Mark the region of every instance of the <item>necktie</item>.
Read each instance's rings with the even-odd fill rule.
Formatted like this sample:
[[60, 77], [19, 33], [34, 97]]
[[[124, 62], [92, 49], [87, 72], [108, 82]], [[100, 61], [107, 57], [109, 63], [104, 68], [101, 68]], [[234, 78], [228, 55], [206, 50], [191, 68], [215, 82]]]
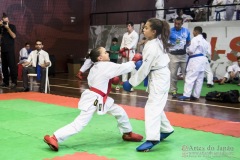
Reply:
[[41, 79], [41, 68], [39, 64], [38, 65], [39, 61], [39, 52], [37, 52], [37, 55], [36, 66], [37, 80], [40, 81]]
[[37, 52], [37, 56], [36, 63], [36, 68], [39, 62], [39, 52]]

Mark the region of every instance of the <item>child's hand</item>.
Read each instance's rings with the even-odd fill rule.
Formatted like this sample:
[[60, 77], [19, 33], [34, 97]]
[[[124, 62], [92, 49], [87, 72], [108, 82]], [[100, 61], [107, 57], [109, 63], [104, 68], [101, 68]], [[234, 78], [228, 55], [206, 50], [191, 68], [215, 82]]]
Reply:
[[82, 74], [82, 72], [80, 70], [76, 75], [76, 77], [80, 79], [81, 81], [83, 79]]

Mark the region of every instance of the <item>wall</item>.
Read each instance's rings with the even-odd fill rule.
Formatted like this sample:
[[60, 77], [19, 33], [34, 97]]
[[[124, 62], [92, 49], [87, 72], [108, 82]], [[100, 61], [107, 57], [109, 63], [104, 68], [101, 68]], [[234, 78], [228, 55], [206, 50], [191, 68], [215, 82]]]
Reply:
[[81, 0], [44, 0], [40, 1], [32, 0], [1, 0], [0, 13], [6, 12], [9, 18], [10, 22], [16, 26], [17, 30], [16, 47], [16, 56], [18, 59], [19, 50], [24, 46], [25, 42], [29, 42], [31, 44], [31, 48], [33, 49], [36, 47], [34, 46], [36, 39], [42, 40], [44, 45], [44, 50], [46, 50], [50, 55], [54, 55], [56, 60], [56, 72], [67, 72], [67, 60], [70, 54], [76, 60], [84, 57], [87, 52], [88, 46], [89, 17], [90, 12], [91, 8], [91, 1]]

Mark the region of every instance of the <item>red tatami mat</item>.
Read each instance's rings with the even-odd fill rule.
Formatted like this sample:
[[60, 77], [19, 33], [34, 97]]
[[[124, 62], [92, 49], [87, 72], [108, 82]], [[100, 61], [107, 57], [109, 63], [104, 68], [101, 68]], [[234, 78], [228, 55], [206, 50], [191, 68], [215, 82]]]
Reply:
[[61, 157], [55, 157], [52, 159], [43, 159], [46, 160], [79, 160], [83, 159], [88, 160], [115, 160], [113, 159], [109, 159], [105, 157], [96, 155], [94, 154], [90, 154], [86, 152], [77, 153], [79, 152], [75, 153], [71, 155], [69, 154], [68, 156], [68, 154]]
[[[199, 130], [207, 132], [212, 132], [214, 133], [227, 135], [236, 137], [240, 137], [240, 123], [238, 122], [227, 121], [201, 117], [176, 113], [170, 112], [166, 112], [166, 114], [170, 121], [173, 126], [175, 126], [192, 129]], [[77, 105], [79, 100], [78, 98], [74, 98], [62, 96], [32, 92], [29, 92], [25, 93], [12, 93], [0, 94], [0, 100], [16, 99], [18, 98], [31, 100], [38, 101], [46, 103], [54, 104], [68, 107], [77, 108]], [[126, 111], [130, 118], [141, 120], [144, 120], [144, 109], [142, 108], [131, 106], [121, 105]]]

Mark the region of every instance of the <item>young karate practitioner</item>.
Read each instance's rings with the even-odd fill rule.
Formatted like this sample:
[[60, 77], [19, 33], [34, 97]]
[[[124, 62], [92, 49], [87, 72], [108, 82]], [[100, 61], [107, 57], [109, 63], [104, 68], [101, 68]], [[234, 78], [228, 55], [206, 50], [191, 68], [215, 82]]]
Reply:
[[[165, 21], [160, 20], [155, 18], [152, 18], [147, 21], [143, 31], [145, 36], [148, 40], [144, 47], [142, 55], [143, 55], [143, 61], [141, 66], [135, 74], [127, 81], [123, 83], [123, 86], [126, 91], [130, 91], [131, 87], [139, 85], [148, 75], [148, 85], [147, 90], [149, 93], [148, 99], [145, 106], [145, 125], [146, 141], [138, 147], [136, 149], [137, 151], [144, 152], [148, 151], [157, 144], [161, 141], [169, 136], [174, 130], [166, 116], [164, 112], [164, 108], [166, 104], [169, 90], [170, 88], [170, 71], [168, 65], [170, 60], [167, 53], [167, 43], [169, 38], [170, 30], [169, 24]], [[161, 39], [157, 38], [160, 34]]]
[[207, 41], [203, 38], [202, 33], [202, 27], [198, 26], [194, 28], [193, 33], [194, 37], [191, 41], [191, 43], [189, 47], [187, 47], [187, 52], [189, 56], [187, 63], [186, 69], [186, 73], [183, 96], [178, 97], [178, 100], [186, 101], [187, 100], [195, 100], [199, 98], [200, 96], [201, 91], [203, 83], [204, 76], [204, 72], [207, 64], [208, 64], [208, 60], [205, 55], [208, 49], [208, 45]]
[[130, 72], [136, 67], [134, 61], [130, 61], [122, 64], [117, 64], [110, 61], [109, 54], [104, 47], [99, 47], [94, 49], [90, 53], [90, 58], [94, 64], [89, 73], [88, 78], [88, 84], [90, 88], [86, 90], [82, 93], [81, 98], [78, 104], [78, 108], [81, 110], [80, 114], [76, 117], [74, 121], [67, 125], [61, 128], [54, 132], [53, 136], [45, 135], [44, 140], [49, 146], [53, 151], [58, 151], [58, 143], [62, 142], [71, 136], [81, 131], [89, 122], [93, 116], [96, 111], [100, 115], [109, 114], [114, 116], [117, 120], [119, 129], [122, 134], [122, 139], [126, 141], [141, 141], [143, 137], [140, 135], [132, 132], [132, 127], [130, 123], [127, 115], [123, 108], [116, 104], [114, 104], [114, 100], [110, 97], [107, 96], [111, 89], [111, 79], [122, 74]]

